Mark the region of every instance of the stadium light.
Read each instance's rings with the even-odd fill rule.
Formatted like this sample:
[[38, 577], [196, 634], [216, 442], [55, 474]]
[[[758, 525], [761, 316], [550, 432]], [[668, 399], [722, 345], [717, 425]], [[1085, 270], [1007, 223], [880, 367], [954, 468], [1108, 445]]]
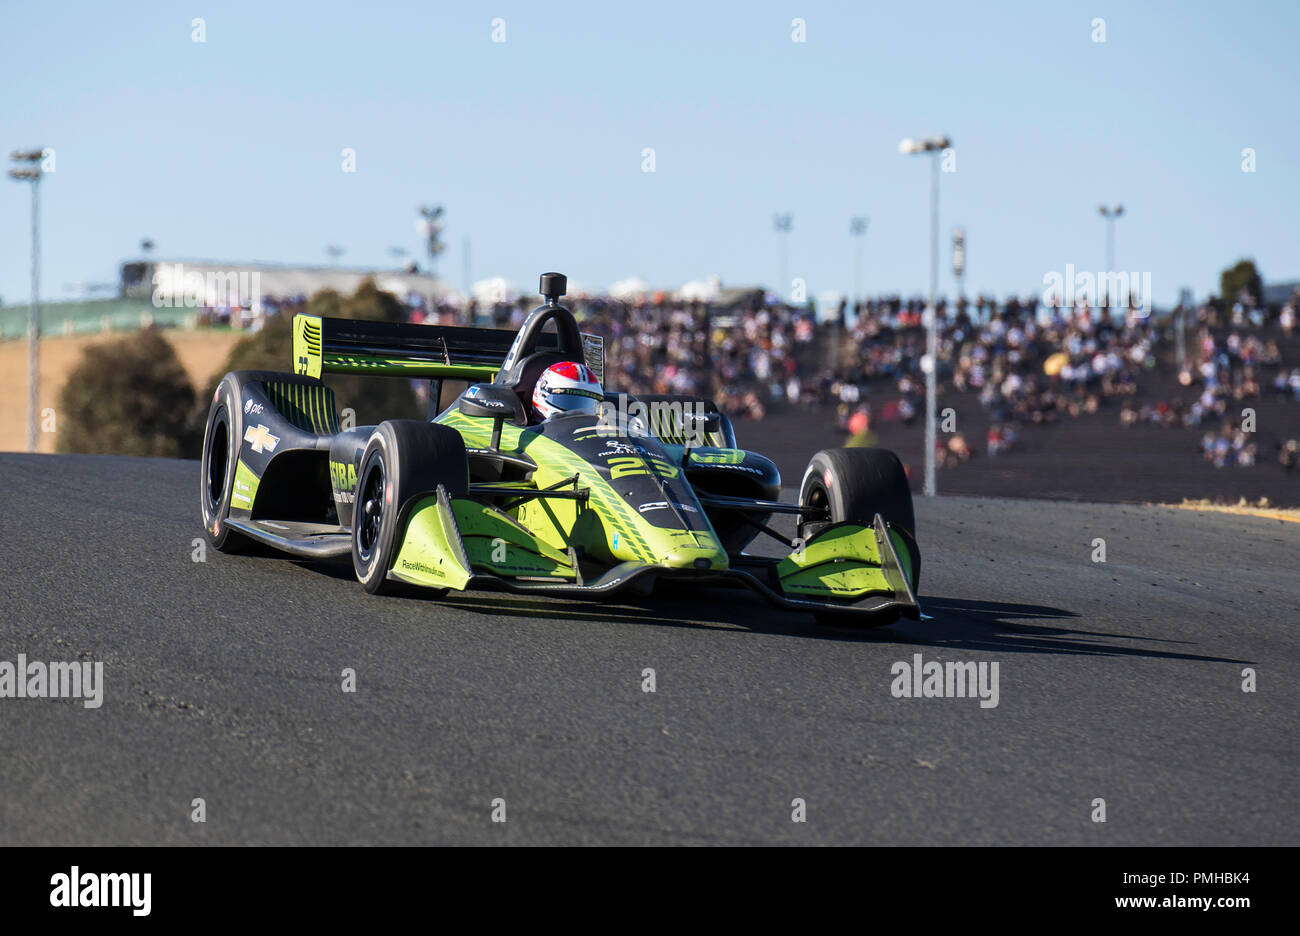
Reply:
[[793, 217], [791, 213], [774, 214], [774, 229], [778, 235], [780, 270], [777, 293], [785, 301], [787, 285], [786, 281], [787, 271], [788, 236], [792, 229], [792, 221]]
[[924, 469], [923, 494], [933, 497], [936, 493], [935, 464], [936, 422], [936, 380], [938, 349], [936, 300], [938, 272], [938, 231], [940, 154], [951, 147], [951, 140], [944, 135], [918, 140], [907, 138], [899, 143], [899, 153], [906, 155], [932, 154], [931, 221], [931, 270], [927, 330], [926, 407]]
[[1116, 220], [1124, 214], [1123, 204], [1116, 204], [1112, 209], [1103, 204], [1099, 208], [1099, 214], [1105, 219], [1107, 230], [1107, 262], [1106, 273], [1116, 272], [1114, 256], [1114, 225]]
[[31, 183], [31, 290], [29, 302], [29, 326], [28, 341], [29, 347], [28, 370], [29, 389], [28, 404], [28, 451], [34, 453], [37, 449], [37, 434], [39, 398], [39, 339], [40, 335], [39, 310], [39, 184], [43, 174], [41, 164], [44, 157], [44, 147], [31, 150], [16, 150], [10, 153], [10, 159], [21, 166], [26, 163], [27, 168], [13, 168], [8, 171], [8, 175], [15, 180]]
[[862, 216], [855, 216], [850, 219], [850, 234], [854, 239], [855, 246], [854, 255], [854, 302], [863, 298], [862, 267], [862, 244], [869, 225], [869, 218]]
[[964, 227], [959, 226], [954, 228], [952, 238], [953, 246], [952, 261], [953, 275], [957, 282], [958, 300], [964, 299], [964, 279], [966, 260], [966, 232]]
[[951, 143], [950, 139], [944, 136], [940, 136], [919, 140], [904, 138], [899, 145], [899, 153], [907, 155], [913, 155], [928, 152], [939, 152], [950, 147]]
[[430, 276], [435, 276], [437, 257], [445, 251], [445, 243], [441, 240], [445, 225], [443, 218], [446, 209], [440, 205], [431, 207], [423, 206], [419, 208], [420, 219], [417, 223], [417, 230], [425, 240], [425, 244], [430, 266]]

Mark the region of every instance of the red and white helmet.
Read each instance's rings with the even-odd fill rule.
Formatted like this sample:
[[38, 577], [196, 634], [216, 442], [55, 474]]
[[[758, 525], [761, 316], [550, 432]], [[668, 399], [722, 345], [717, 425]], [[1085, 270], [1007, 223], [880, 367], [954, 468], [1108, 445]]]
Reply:
[[604, 397], [602, 388], [594, 373], [584, 364], [565, 361], [551, 365], [538, 378], [532, 397], [532, 405], [542, 420], [558, 414], [579, 412], [596, 414]]

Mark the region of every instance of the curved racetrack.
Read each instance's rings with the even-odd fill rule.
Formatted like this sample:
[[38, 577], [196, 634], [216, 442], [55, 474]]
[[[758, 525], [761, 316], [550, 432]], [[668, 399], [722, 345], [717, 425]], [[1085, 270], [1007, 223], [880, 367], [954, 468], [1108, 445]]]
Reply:
[[[918, 501], [918, 537], [925, 557], [920, 600], [931, 619], [864, 633], [829, 629], [735, 591], [686, 592], [588, 605], [475, 591], [446, 600], [367, 597], [344, 567], [212, 553], [195, 563], [197, 463], [144, 458], [0, 455], [0, 660], [103, 661], [106, 694], [99, 710], [70, 701], [0, 698], [0, 843], [989, 843], [1132, 844], [1297, 843], [1296, 810], [1300, 523], [1149, 507], [959, 498]], [[982, 709], [975, 699], [894, 699], [890, 666], [918, 654], [925, 660], [999, 663], [999, 705]], [[207, 822], [190, 822], [193, 798], [206, 800]], [[342, 669], [356, 670], [357, 692], [341, 692]], [[807, 822], [791, 822], [793, 798], [806, 800]], [[505, 799], [507, 822], [491, 822], [492, 800]], [[1092, 822], [1094, 798], [1105, 798], [1107, 822]], [[655, 669], [657, 692], [642, 692], [643, 669]], [[1257, 671], [1257, 692], [1241, 691], [1246, 667]], [[1096, 537], [1106, 540], [1106, 563], [1091, 561]]]

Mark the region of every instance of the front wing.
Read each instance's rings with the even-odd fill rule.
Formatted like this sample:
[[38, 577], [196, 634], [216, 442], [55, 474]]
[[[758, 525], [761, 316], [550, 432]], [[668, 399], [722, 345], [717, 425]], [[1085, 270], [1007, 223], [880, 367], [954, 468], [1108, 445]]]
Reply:
[[816, 612], [827, 611], [856, 615], [919, 618], [920, 612], [914, 590], [920, 561], [910, 540], [877, 515], [870, 526], [851, 523], [832, 524], [783, 558], [734, 556], [726, 570], [670, 568], [642, 562], [624, 562], [586, 576], [575, 550], [562, 551], [538, 537], [505, 512], [471, 498], [451, 498], [440, 485], [436, 493], [415, 499], [406, 512], [398, 548], [388, 578], [423, 587], [460, 590], [472, 587], [490, 587], [521, 593], [537, 593], [580, 598], [613, 594], [636, 584], [647, 585], [657, 580], [704, 584], [727, 584], [745, 586], [779, 607]]

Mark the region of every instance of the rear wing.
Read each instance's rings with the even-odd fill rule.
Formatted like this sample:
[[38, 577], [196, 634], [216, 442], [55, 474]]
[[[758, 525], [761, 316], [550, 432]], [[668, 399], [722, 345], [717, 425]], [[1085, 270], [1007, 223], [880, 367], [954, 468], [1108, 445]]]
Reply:
[[[297, 314], [293, 323], [293, 370], [298, 374], [320, 379], [326, 373], [476, 381], [491, 380], [500, 369], [517, 337], [515, 331], [491, 328], [400, 323], [343, 319]], [[582, 334], [585, 363], [604, 381], [604, 348], [601, 336]], [[558, 334], [544, 333], [538, 336], [537, 351], [560, 351]]]

